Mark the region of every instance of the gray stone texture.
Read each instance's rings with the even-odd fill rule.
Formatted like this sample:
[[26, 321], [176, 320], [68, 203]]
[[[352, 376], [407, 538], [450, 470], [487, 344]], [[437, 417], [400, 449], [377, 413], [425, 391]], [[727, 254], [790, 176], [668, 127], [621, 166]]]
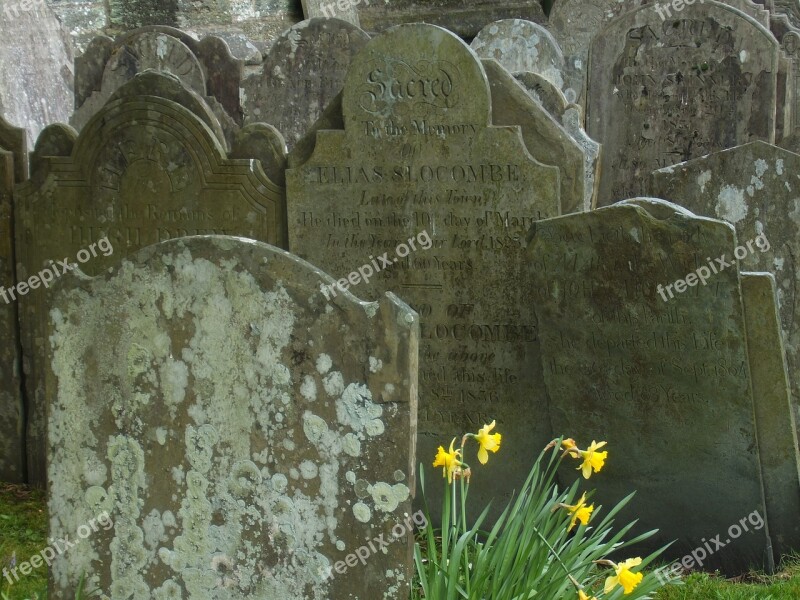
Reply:
[[[709, 557], [703, 568], [735, 573], [752, 566], [772, 565], [767, 526], [727, 543], [728, 528], [756, 510], [766, 518], [738, 270], [736, 265], [717, 273], [707, 286], [695, 285], [665, 302], [656, 288], [686, 277], [714, 257], [731, 256], [736, 243], [735, 231], [728, 223], [695, 216], [676, 205], [653, 199], [634, 199], [595, 211], [536, 222], [531, 230], [528, 257], [532, 293], [527, 306], [536, 314], [541, 341], [542, 366], [550, 403], [550, 416], [555, 433], [575, 438], [585, 448], [592, 440], [608, 442], [609, 455], [604, 470], [589, 481], [606, 507], [637, 490], [634, 499], [621, 515], [621, 520], [640, 519], [635, 531], [660, 530], [633, 552], [639, 554], [676, 540], [663, 557], [677, 559], [720, 532], [724, 547]], [[562, 473], [565, 485], [580, 474], [569, 463]]]
[[648, 174], [656, 169], [754, 140], [774, 141], [779, 44], [769, 31], [750, 17], [727, 5], [708, 0], [683, 8], [680, 20], [663, 21], [652, 7], [641, 6], [606, 24], [591, 44], [586, 132], [603, 146], [601, 173], [598, 191], [598, 205], [603, 206], [645, 191]]
[[[142, 250], [93, 280], [73, 273], [61, 281], [50, 313], [53, 335], [48, 388], [54, 391], [49, 417], [49, 507], [52, 537], [71, 535], [94, 520], [104, 524], [69, 552], [56, 558], [49, 575], [56, 597], [69, 596], [83, 573], [90, 584], [114, 598], [226, 597], [231, 599], [328, 598], [403, 600], [409, 596], [413, 534], [411, 503], [415, 487], [415, 435], [418, 317], [393, 295], [368, 304], [346, 293], [329, 303], [320, 290], [332, 280], [312, 266], [277, 248], [242, 238], [205, 236], [167, 242]], [[380, 536], [390, 544], [355, 566], [340, 561]]]
[[245, 114], [245, 123], [267, 122], [277, 128], [286, 140], [289, 151], [303, 137], [320, 116], [325, 107], [341, 92], [347, 71], [354, 57], [369, 40], [369, 36], [356, 26], [339, 19], [314, 18], [297, 24], [283, 33], [272, 45], [262, 64], [255, 73], [248, 74], [242, 86], [242, 103]]

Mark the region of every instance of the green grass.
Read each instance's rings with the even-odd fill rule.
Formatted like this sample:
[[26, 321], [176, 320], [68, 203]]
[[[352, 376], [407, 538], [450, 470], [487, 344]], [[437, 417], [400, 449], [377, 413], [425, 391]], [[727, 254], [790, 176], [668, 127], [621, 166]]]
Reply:
[[9, 600], [46, 599], [47, 581], [47, 572], [44, 566], [33, 571], [27, 576], [20, 574], [19, 581], [10, 586], [8, 580], [2, 576], [2, 568], [8, 568], [12, 557], [16, 555], [17, 565], [46, 548], [47, 518], [44, 493], [40, 491], [33, 491], [20, 487], [0, 483], [0, 578], [0, 591], [6, 594]]
[[[788, 566], [779, 575], [769, 576], [752, 573], [735, 581], [728, 581], [716, 576], [700, 573], [686, 577], [685, 585], [663, 587], [654, 600], [800, 600], [800, 558], [789, 562]], [[40, 492], [0, 483], [0, 569], [6, 567], [15, 552], [19, 564], [46, 547], [47, 518], [44, 494]], [[0, 591], [7, 594], [9, 600], [45, 600], [47, 585], [46, 569], [40, 568], [25, 576], [20, 576], [20, 581], [9, 588], [6, 578], [0, 579]]]

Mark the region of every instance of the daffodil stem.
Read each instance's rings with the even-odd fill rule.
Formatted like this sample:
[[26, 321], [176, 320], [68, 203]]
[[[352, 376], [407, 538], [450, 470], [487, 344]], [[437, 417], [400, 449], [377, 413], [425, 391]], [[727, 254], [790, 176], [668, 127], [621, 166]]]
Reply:
[[561, 566], [564, 570], [568, 577], [571, 581], [576, 587], [576, 589], [581, 589], [580, 587], [576, 585], [576, 582], [569, 570], [563, 562], [559, 555], [556, 551], [543, 535], [540, 532], [536, 526], [532, 526], [533, 530], [539, 538], [543, 541], [557, 561]]

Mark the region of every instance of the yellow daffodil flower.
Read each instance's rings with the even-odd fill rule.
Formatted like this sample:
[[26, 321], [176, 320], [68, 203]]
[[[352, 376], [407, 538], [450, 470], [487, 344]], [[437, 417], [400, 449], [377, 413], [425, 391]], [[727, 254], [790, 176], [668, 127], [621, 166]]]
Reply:
[[642, 564], [642, 559], [638, 557], [637, 558], [629, 559], [621, 563], [614, 566], [615, 571], [615, 575], [607, 578], [604, 587], [604, 591], [607, 595], [616, 585], [622, 585], [625, 595], [630, 594], [643, 579], [643, 574], [631, 572], [631, 568]]
[[607, 458], [608, 452], [606, 451], [598, 452], [599, 449], [606, 445], [605, 441], [597, 443], [594, 439], [588, 449], [584, 451], [579, 451], [580, 456], [583, 460], [583, 464], [577, 468], [581, 470], [584, 478], [589, 479], [592, 472], [597, 473], [602, 469]]
[[481, 464], [486, 464], [488, 461], [488, 451], [496, 452], [499, 450], [502, 436], [498, 433], [493, 434], [489, 433], [496, 426], [496, 421], [492, 421], [492, 423], [481, 428], [475, 438], [478, 442], [480, 446], [477, 456]]
[[462, 465], [461, 458], [461, 449], [454, 450], [455, 437], [452, 439], [448, 452], [440, 445], [437, 455], [433, 464], [434, 467], [443, 467], [443, 476], [448, 477], [448, 483], [452, 483], [454, 472], [460, 471]]
[[578, 593], [578, 599], [581, 600], [597, 600], [595, 596], [591, 596], [591, 597], [587, 596], [585, 592], [583, 590], [579, 590]]
[[568, 530], [571, 530], [575, 525], [577, 521], [580, 521], [582, 525], [587, 525], [594, 509], [594, 505], [586, 506], [586, 494], [584, 493], [579, 501], [577, 505], [561, 505], [571, 513], [572, 517]]

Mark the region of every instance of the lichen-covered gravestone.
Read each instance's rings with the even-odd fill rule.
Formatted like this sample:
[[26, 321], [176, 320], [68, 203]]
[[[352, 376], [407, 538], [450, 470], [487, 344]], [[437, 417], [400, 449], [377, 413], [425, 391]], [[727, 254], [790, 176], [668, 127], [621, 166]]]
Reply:
[[[411, 544], [416, 526], [411, 513], [414, 475], [418, 316], [393, 295], [369, 304], [343, 293], [329, 302], [321, 291], [334, 280], [283, 250], [240, 238], [205, 236], [166, 242], [143, 250], [94, 280], [73, 274], [62, 283], [51, 313], [53, 330], [50, 384], [56, 392], [49, 413], [49, 491], [50, 535], [55, 539], [79, 535], [88, 539], [55, 560], [51, 570], [51, 589], [59, 599], [72, 593], [81, 575], [111, 598], [160, 599], [174, 598], [406, 600], [411, 580]], [[114, 527], [82, 529], [106, 511]]]
[[[139, 81], [153, 78], [163, 80], [157, 87], [168, 90], [169, 77], [156, 73], [143, 73], [122, 87], [82, 131], [79, 137], [67, 126], [53, 126], [41, 136], [30, 181], [16, 190], [17, 249], [20, 281], [35, 275], [49, 263], [67, 258], [73, 264], [78, 252], [107, 236], [114, 250], [111, 256], [99, 254], [81, 268], [94, 275], [131, 252], [166, 239], [190, 235], [214, 234], [237, 235], [286, 247], [284, 190], [268, 178], [257, 160], [228, 158], [218, 133], [208, 125], [217, 122], [199, 98], [175, 82], [174, 100], [139, 94]], [[28, 440], [30, 477], [40, 483], [44, 475], [44, 410], [46, 403], [42, 386], [41, 362], [47, 337], [45, 329], [49, 291], [38, 288], [23, 298], [21, 306], [24, 351], [33, 371], [28, 374], [29, 429]], [[44, 151], [48, 145], [61, 149]]]
[[16, 169], [19, 159], [26, 160], [24, 131], [9, 126], [0, 118], [0, 482], [24, 482], [26, 478], [25, 455], [25, 438], [24, 434], [25, 416], [21, 385], [21, 371], [17, 303], [7, 293], [15, 284], [15, 261], [13, 227], [13, 188], [17, 175], [23, 176], [27, 168]]
[[753, 385], [753, 394], [755, 405], [755, 419], [764, 484], [765, 502], [775, 560], [800, 549], [800, 521], [797, 517], [800, 512], [800, 456], [798, 449], [795, 415], [791, 405], [791, 389], [776, 303], [774, 276], [767, 273], [742, 273], [741, 284], [746, 326], [749, 363]]
[[314, 18], [295, 25], [280, 36], [274, 43], [257, 73], [248, 75], [242, 85], [242, 100], [246, 123], [266, 122], [276, 127], [284, 137], [290, 150], [317, 120], [326, 106], [342, 89], [347, 71], [354, 57], [369, 39], [368, 35], [356, 26], [339, 19]]
[[[437, 447], [496, 418], [504, 437], [504, 459], [492, 461], [474, 474], [469, 498], [481, 508], [494, 496], [497, 505], [524, 481], [533, 457], [550, 438], [540, 375], [529, 366], [536, 358], [537, 331], [518, 311], [528, 292], [514, 285], [519, 279], [521, 240], [533, 220], [559, 214], [559, 170], [537, 163], [526, 150], [518, 127], [489, 127], [490, 87], [480, 61], [460, 39], [440, 27], [419, 24], [398, 26], [372, 39], [351, 65], [343, 93], [344, 130], [320, 129], [310, 158], [286, 172], [290, 250], [343, 280], [363, 266], [367, 276], [353, 289], [365, 297], [376, 298], [385, 290], [392, 290], [418, 310], [422, 316], [419, 439], [420, 460], [432, 461]], [[442, 486], [430, 485], [427, 491], [432, 510], [438, 511]]]
[[[676, 540], [666, 555], [678, 559], [719, 534], [721, 542], [704, 566], [730, 572], [771, 563], [767, 526], [738, 537], [728, 529], [755, 511], [766, 517], [737, 262], [709, 277], [707, 286], [699, 285], [695, 271], [718, 257], [730, 262], [737, 244], [732, 226], [720, 221], [697, 217], [674, 204], [652, 199], [636, 199], [594, 211], [537, 222], [532, 229], [528, 257], [533, 284], [528, 306], [537, 315], [541, 341], [542, 366], [550, 402], [550, 417], [555, 431], [576, 438], [584, 448], [593, 440], [608, 442], [609, 457], [603, 472], [591, 480], [597, 491], [593, 501], [608, 506], [637, 490], [623, 517], [639, 518], [638, 531], [660, 529], [658, 534], [644, 543], [643, 552]], [[694, 276], [692, 287], [678, 286], [672, 299], [658, 289]], [[580, 476], [570, 467], [561, 474], [568, 479]]]
[[[539, 24], [519, 19], [508, 19], [492, 23], [483, 28], [471, 43], [471, 48], [482, 58], [496, 59], [504, 68], [514, 74], [528, 72], [540, 74], [560, 90], [565, 89], [563, 71], [565, 66], [563, 54], [558, 44], [549, 31]], [[564, 91], [571, 103], [576, 100], [574, 89]]]
[[643, 6], [625, 13], [602, 28], [591, 45], [586, 122], [587, 133], [604, 146], [597, 204], [602, 206], [645, 192], [648, 174], [654, 170], [729, 147], [755, 140], [774, 141], [776, 94], [779, 44], [769, 31], [752, 18], [725, 4], [709, 0], [685, 6], [677, 18], [663, 20], [651, 6]]

